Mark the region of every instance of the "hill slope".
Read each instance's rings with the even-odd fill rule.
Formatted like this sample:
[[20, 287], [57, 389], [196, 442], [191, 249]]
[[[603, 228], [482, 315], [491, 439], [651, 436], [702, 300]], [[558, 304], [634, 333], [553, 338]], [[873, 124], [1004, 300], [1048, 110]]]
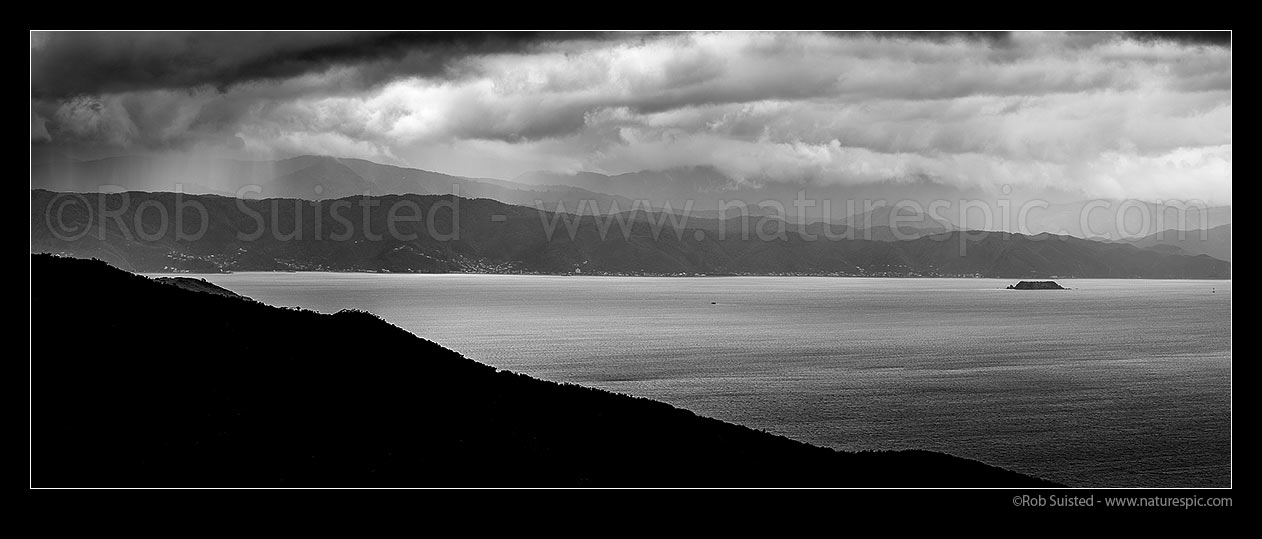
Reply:
[[344, 311], [333, 315], [272, 307], [251, 300], [182, 288], [112, 268], [102, 262], [37, 255], [32, 257], [32, 483], [37, 486], [1021, 486], [1046, 486], [1050, 483], [972, 461], [925, 451], [843, 453], [699, 416], [663, 403], [534, 379], [477, 363], [364, 313]]

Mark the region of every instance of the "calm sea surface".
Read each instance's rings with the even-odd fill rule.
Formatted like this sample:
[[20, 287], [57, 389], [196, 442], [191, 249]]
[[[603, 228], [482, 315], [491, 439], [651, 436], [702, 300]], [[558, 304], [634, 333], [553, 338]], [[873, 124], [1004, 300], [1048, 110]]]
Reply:
[[[299, 273], [239, 273], [198, 277], [266, 303], [332, 312], [347, 308], [363, 309], [480, 362], [550, 380], [570, 382], [661, 400], [712, 417], [843, 450], [916, 448], [943, 451], [1078, 486], [1230, 486], [1231, 438], [1231, 282], [1225, 281], [1143, 280], [1059, 280], [1069, 291], [1004, 291], [1013, 280], [778, 277], [671, 278]], [[365, 353], [406, 353], [366, 348]]]

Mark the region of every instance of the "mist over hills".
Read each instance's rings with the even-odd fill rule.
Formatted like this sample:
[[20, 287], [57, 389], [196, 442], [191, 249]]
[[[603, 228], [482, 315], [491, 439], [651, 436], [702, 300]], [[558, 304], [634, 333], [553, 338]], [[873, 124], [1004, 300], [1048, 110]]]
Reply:
[[[698, 166], [655, 170], [647, 170], [611, 176], [587, 171], [568, 174], [538, 171], [528, 172], [513, 178], [515, 182], [528, 185], [565, 185], [637, 199], [671, 203], [672, 207], [679, 208], [690, 201], [695, 209], [708, 210], [718, 209], [724, 201], [740, 201], [753, 205], [763, 202], [775, 202], [792, 210], [794, 201], [800, 198], [817, 204], [803, 209], [811, 220], [831, 220], [867, 211], [861, 202], [853, 209], [848, 209], [844, 201], [884, 200], [891, 204], [898, 200], [915, 200], [925, 204], [932, 200], [977, 197], [981, 194], [941, 185], [924, 178], [879, 183], [833, 184], [814, 182], [761, 181], [757, 179], [740, 180], [728, 176], [714, 167]], [[823, 200], [831, 201], [830, 211], [824, 211]]]
[[32, 252], [100, 258], [127, 270], [144, 272], [279, 270], [673, 275], [684, 274], [806, 274], [810, 275], [1157, 278], [1230, 278], [1230, 263], [1203, 255], [1193, 256], [1064, 236], [952, 231], [898, 241], [856, 239], [841, 228], [798, 228], [779, 220], [761, 218], [722, 223], [710, 219], [691, 225], [687, 216], [645, 211], [601, 217], [560, 214], [490, 200], [431, 195], [396, 195], [316, 201], [293, 199], [242, 200], [228, 197], [166, 193], [66, 194], [32, 190]]
[[[892, 226], [888, 217], [891, 208], [902, 204], [901, 215], [921, 215], [926, 227], [1076, 235], [1083, 238], [1135, 239], [1156, 231], [1171, 228], [1188, 230], [1210, 228], [1230, 223], [1230, 206], [1211, 206], [1197, 201], [1173, 201], [1157, 204], [1134, 200], [1078, 200], [1066, 193], [1050, 194], [1033, 192], [1012, 193], [1001, 197], [978, 190], [938, 183], [924, 177], [876, 183], [840, 184], [809, 182], [738, 181], [711, 167], [687, 167], [655, 171], [644, 171], [610, 176], [592, 172], [571, 173], [528, 172], [513, 179], [520, 184], [573, 186], [635, 199], [669, 201], [674, 209], [690, 202], [694, 209], [714, 210], [726, 202], [739, 201], [749, 204], [771, 203], [784, 207], [791, 221], [821, 221], [839, 223], [866, 213], [881, 216], [873, 222], [880, 226]], [[868, 210], [866, 204], [881, 205], [883, 209]]]
[[[1026, 226], [1030, 229], [1077, 236], [1082, 238], [1144, 243], [1143, 238], [1168, 230], [1196, 231], [1217, 228], [1231, 223], [1231, 206], [1212, 206], [1194, 201], [1169, 201], [1159, 204], [1135, 200], [1097, 200], [1057, 204], [1052, 204], [1045, 208], [1033, 208], [1027, 213]], [[970, 228], [977, 228], [985, 224], [982, 216], [969, 222]], [[1189, 234], [1198, 238], [1200, 234]]]
[[1197, 255], [1206, 255], [1222, 260], [1231, 261], [1231, 224], [1225, 224], [1208, 229], [1194, 230], [1171, 229], [1133, 240], [1129, 240], [1125, 242], [1142, 248], [1180, 254]]
[[87, 161], [76, 161], [54, 157], [32, 163], [31, 188], [84, 193], [129, 191], [176, 192], [258, 198], [286, 198], [322, 200], [362, 195], [411, 194], [455, 194], [471, 198], [490, 198], [512, 204], [553, 209], [560, 205], [575, 210], [581, 205], [608, 209], [617, 201], [621, 208], [631, 209], [633, 201], [572, 187], [533, 187], [495, 179], [465, 178], [429, 171], [385, 165], [357, 159], [347, 159], [324, 156], [303, 156], [275, 161], [243, 161], [211, 158], [183, 159], [172, 157], [126, 156]]

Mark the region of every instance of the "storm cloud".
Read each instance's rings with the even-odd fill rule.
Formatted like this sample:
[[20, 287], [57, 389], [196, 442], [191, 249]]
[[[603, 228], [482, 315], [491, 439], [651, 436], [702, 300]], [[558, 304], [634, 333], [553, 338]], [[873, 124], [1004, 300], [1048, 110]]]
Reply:
[[84, 32], [39, 32], [32, 35], [32, 95], [37, 98], [57, 98], [77, 95], [210, 86], [223, 91], [243, 82], [286, 79], [345, 65], [356, 65], [357, 82], [361, 88], [391, 78], [405, 76], [433, 76], [443, 74], [452, 62], [469, 55], [529, 51], [538, 44], [554, 41], [602, 38], [600, 33], [529, 32], [495, 33], [483, 32]]
[[530, 169], [616, 173], [708, 164], [741, 181], [868, 183], [916, 178], [981, 190], [1010, 185], [1067, 190], [1093, 196], [1201, 198], [1229, 204], [1231, 161], [1231, 62], [1230, 33], [869, 33], [737, 32], [665, 33], [74, 33], [32, 33], [32, 143], [57, 145], [74, 154], [207, 151], [240, 157], [280, 157], [308, 153], [361, 157], [465, 175], [511, 178]]

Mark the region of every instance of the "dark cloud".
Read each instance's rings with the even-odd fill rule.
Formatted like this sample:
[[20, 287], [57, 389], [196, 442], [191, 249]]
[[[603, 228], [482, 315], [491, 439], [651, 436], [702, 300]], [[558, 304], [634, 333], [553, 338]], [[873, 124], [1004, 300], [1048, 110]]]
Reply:
[[910, 39], [930, 41], [939, 43], [955, 40], [983, 41], [996, 45], [1004, 45], [1008, 43], [1011, 33], [1006, 31], [852, 31], [829, 32], [830, 34], [842, 37], [881, 38], [888, 39]]
[[284, 79], [326, 70], [337, 65], [364, 64], [359, 83], [372, 84], [392, 77], [441, 75], [453, 61], [468, 55], [528, 51], [540, 43], [574, 40], [605, 39], [609, 35], [579, 32], [351, 32], [48, 32], [32, 34], [32, 96], [37, 99], [70, 97], [76, 95], [211, 86], [222, 90], [243, 82]]
[[[839, 31], [828, 33], [839, 37], [896, 39], [910, 39], [943, 43], [956, 40], [983, 41], [995, 46], [1004, 47], [1012, 44], [1013, 32], [1005, 31]], [[1189, 45], [1231, 46], [1231, 31], [1133, 31], [1129, 32], [1081, 32], [1076, 34], [1089, 40], [1123, 37], [1143, 41], [1163, 41]]]
[[1128, 37], [1142, 41], [1168, 41], [1182, 44], [1220, 46], [1231, 47], [1231, 31], [1141, 31], [1139, 32], [1127, 32]]

